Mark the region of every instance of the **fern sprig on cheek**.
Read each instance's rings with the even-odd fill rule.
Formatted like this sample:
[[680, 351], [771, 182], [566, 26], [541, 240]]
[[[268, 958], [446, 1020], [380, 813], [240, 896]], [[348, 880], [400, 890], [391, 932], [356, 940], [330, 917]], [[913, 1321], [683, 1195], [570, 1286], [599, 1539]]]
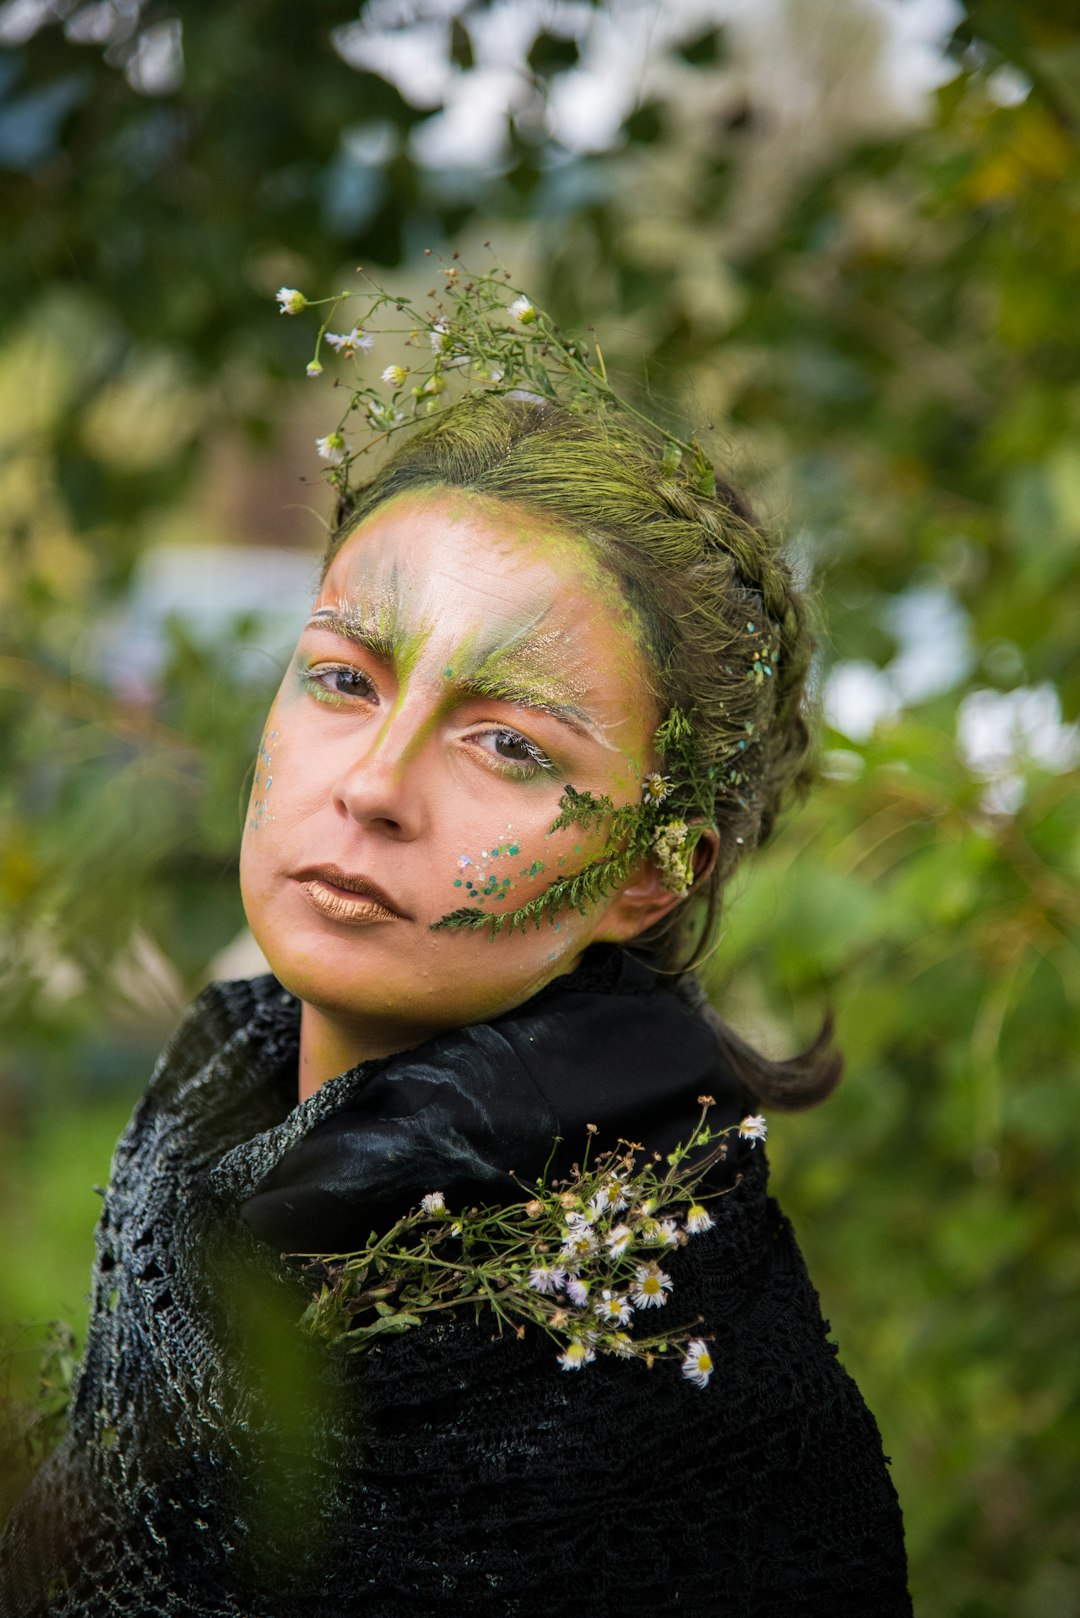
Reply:
[[451, 912], [432, 924], [432, 930], [489, 929], [492, 938], [501, 932], [525, 931], [531, 924], [539, 928], [545, 919], [564, 909], [573, 909], [582, 914], [625, 882], [635, 863], [649, 850], [640, 807], [634, 803], [616, 809], [610, 797], [579, 792], [568, 783], [559, 801], [560, 811], [549, 831], [553, 832], [574, 826], [587, 830], [608, 830], [608, 850], [575, 872], [555, 879], [545, 890], [514, 910], [491, 914], [477, 907], [465, 907]]

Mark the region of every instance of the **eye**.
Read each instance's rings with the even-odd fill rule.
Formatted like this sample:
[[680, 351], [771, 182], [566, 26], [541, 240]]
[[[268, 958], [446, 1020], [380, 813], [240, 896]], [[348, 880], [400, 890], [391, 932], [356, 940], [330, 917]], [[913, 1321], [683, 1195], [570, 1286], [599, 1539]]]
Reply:
[[494, 749], [501, 757], [520, 762], [534, 760], [538, 751], [525, 738], [510, 730], [493, 732]]
[[486, 752], [516, 768], [513, 773], [520, 775], [531, 775], [543, 770], [549, 771], [554, 767], [552, 761], [544, 751], [522, 734], [506, 727], [483, 732], [474, 738]]
[[316, 665], [302, 670], [302, 680], [313, 696], [321, 700], [326, 700], [355, 698], [369, 700], [377, 696], [376, 688], [366, 673], [354, 665]]

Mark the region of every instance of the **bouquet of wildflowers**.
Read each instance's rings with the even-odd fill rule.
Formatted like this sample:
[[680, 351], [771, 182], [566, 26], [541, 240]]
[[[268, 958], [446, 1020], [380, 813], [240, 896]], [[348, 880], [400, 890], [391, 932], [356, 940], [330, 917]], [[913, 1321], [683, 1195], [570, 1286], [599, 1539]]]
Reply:
[[564, 336], [550, 315], [510, 282], [510, 272], [495, 266], [487, 273], [471, 272], [454, 257], [447, 263], [428, 249], [443, 285], [431, 289], [423, 305], [385, 288], [359, 270], [359, 286], [325, 297], [309, 297], [298, 288], [283, 286], [274, 295], [281, 314], [295, 317], [317, 312], [319, 323], [306, 371], [308, 378], [320, 379], [328, 367], [343, 400], [336, 419], [315, 442], [331, 483], [347, 502], [352, 463], [378, 443], [448, 407], [460, 390], [449, 385], [459, 382], [465, 389], [550, 400], [570, 409], [617, 412], [632, 418], [662, 446], [664, 473], [670, 473], [687, 457], [694, 486], [704, 493], [715, 493], [715, 471], [696, 436], [686, 441], [628, 401], [610, 382], [600, 346]]
[[662, 1315], [675, 1285], [664, 1263], [671, 1252], [714, 1226], [708, 1204], [728, 1192], [704, 1189], [709, 1170], [725, 1159], [732, 1132], [751, 1142], [766, 1138], [764, 1117], [745, 1117], [739, 1125], [713, 1131], [705, 1121], [714, 1098], [703, 1096], [700, 1121], [688, 1140], [663, 1159], [658, 1153], [641, 1162], [642, 1146], [624, 1140], [589, 1164], [589, 1147], [566, 1179], [548, 1182], [546, 1172], [516, 1204], [452, 1210], [439, 1190], [425, 1194], [418, 1207], [355, 1252], [310, 1260], [308, 1266], [321, 1276], [321, 1285], [302, 1322], [319, 1340], [344, 1351], [365, 1351], [387, 1333], [400, 1333], [445, 1310], [473, 1307], [477, 1320], [486, 1312], [521, 1338], [531, 1324], [552, 1338], [563, 1370], [581, 1370], [602, 1353], [639, 1360], [651, 1367], [658, 1358], [681, 1358], [683, 1375], [704, 1388], [714, 1367], [707, 1339], [690, 1328], [665, 1332]]

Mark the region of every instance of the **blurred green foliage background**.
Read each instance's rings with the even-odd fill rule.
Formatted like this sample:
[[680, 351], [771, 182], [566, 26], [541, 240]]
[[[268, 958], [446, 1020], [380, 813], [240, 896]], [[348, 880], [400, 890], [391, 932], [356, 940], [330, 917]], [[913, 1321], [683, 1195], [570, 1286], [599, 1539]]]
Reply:
[[272, 292], [284, 282], [319, 296], [362, 265], [422, 296], [425, 246], [483, 264], [488, 237], [515, 278], [569, 326], [597, 325], [610, 366], [673, 401], [788, 535], [822, 605], [823, 781], [808, 805], [738, 885], [709, 974], [715, 997], [739, 1028], [779, 1053], [811, 1034], [824, 1003], [835, 1006], [849, 1075], [820, 1111], [773, 1121], [775, 1184], [797, 1227], [847, 1363], [879, 1418], [907, 1519], [916, 1610], [925, 1618], [1073, 1618], [1080, 1613], [1080, 1256], [1076, 1136], [1080, 1113], [1080, 831], [1077, 807], [1080, 599], [1080, 27], [1070, 0], [765, 0], [755, 9], [713, 0], [522, 4], [144, 0], [8, 0], [0, 8], [0, 918], [3, 932], [0, 1291], [11, 1396], [31, 1394], [49, 1319], [82, 1331], [95, 1199], [116, 1136], [178, 1011], [209, 975], [248, 970], [234, 867], [255, 741], [330, 510], [312, 443], [335, 413], [303, 373], [308, 332], [276, 316]]

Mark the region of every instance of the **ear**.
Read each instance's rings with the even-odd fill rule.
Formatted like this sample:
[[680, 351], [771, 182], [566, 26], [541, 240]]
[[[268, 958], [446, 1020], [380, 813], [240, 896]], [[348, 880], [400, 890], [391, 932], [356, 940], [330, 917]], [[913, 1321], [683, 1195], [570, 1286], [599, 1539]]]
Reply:
[[[594, 937], [598, 941], [624, 943], [657, 924], [682, 902], [679, 896], [665, 887], [659, 865], [651, 858], [643, 862], [624, 888], [612, 900]], [[719, 833], [711, 827], [703, 831], [694, 850], [694, 882], [692, 892], [708, 879], [716, 863], [719, 850]]]

